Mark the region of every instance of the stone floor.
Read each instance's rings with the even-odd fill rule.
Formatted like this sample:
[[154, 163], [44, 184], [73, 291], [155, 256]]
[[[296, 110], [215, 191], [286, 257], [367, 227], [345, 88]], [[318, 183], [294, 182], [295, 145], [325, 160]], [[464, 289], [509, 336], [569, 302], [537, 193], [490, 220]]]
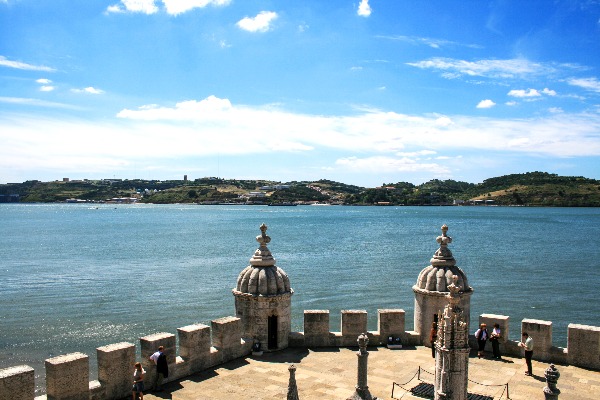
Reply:
[[[167, 384], [164, 392], [151, 392], [144, 395], [145, 400], [166, 399], [180, 400], [227, 399], [286, 399], [289, 376], [288, 367], [291, 362], [297, 366], [296, 377], [300, 400], [319, 399], [345, 399], [353, 393], [357, 372], [356, 348], [328, 349], [304, 349], [292, 348], [281, 352], [239, 359], [191, 376], [185, 379]], [[368, 382], [371, 393], [382, 399], [416, 399], [407, 392], [396, 386], [392, 397], [393, 382], [402, 384], [411, 381], [403, 387], [409, 388], [420, 384], [416, 377], [411, 380], [418, 370], [419, 366], [428, 372], [421, 372], [422, 380], [433, 384], [434, 365], [430, 348], [419, 347], [397, 350], [390, 350], [386, 348], [369, 348], [369, 371]], [[549, 364], [533, 361], [533, 377], [524, 376], [524, 359], [506, 357], [502, 362], [486, 358], [480, 359], [472, 353], [469, 365], [469, 380], [488, 385], [500, 385], [508, 383], [510, 399], [520, 400], [544, 399], [543, 389], [545, 385], [544, 372]], [[561, 376], [557, 385], [561, 391], [560, 400], [600, 399], [600, 373], [575, 367], [557, 365]], [[492, 387], [469, 383], [469, 392], [489, 396], [495, 399], [507, 399], [503, 386]]]

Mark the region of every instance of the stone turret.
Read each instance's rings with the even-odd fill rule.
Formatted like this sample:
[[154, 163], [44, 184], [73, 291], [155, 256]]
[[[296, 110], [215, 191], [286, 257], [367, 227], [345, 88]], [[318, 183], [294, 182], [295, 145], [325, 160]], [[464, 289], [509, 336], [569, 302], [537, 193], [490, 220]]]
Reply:
[[449, 287], [453, 282], [453, 276], [457, 277], [456, 285], [461, 293], [461, 301], [460, 306], [463, 311], [464, 321], [469, 327], [470, 303], [470, 298], [473, 292], [473, 288], [469, 284], [465, 273], [458, 266], [448, 246], [452, 241], [451, 237], [447, 235], [448, 227], [444, 224], [441, 228], [442, 234], [435, 239], [440, 246], [431, 259], [430, 264], [421, 271], [413, 288], [415, 295], [414, 329], [420, 336], [421, 340], [425, 346], [430, 346], [429, 335], [433, 322], [437, 322], [438, 313], [445, 308], [447, 301], [446, 297], [449, 292]]
[[250, 265], [241, 271], [238, 278], [236, 288], [232, 290], [235, 300], [236, 316], [242, 320], [243, 337], [254, 339], [255, 344], [259, 343], [261, 351], [273, 351], [288, 348], [288, 339], [291, 329], [291, 297], [293, 293], [288, 276], [282, 269], [275, 265], [276, 261], [267, 247], [272, 239], [266, 234], [267, 226], [263, 223], [260, 227], [261, 235], [256, 237], [259, 247], [250, 260]]
[[435, 365], [434, 400], [467, 400], [468, 370], [468, 358], [470, 350], [468, 343], [468, 329], [464, 319], [464, 311], [460, 306], [462, 294], [458, 282], [458, 278], [455, 274], [452, 278], [453, 282], [448, 287], [449, 292], [446, 296], [447, 304], [443, 313], [439, 315], [437, 340], [434, 345], [436, 349]]

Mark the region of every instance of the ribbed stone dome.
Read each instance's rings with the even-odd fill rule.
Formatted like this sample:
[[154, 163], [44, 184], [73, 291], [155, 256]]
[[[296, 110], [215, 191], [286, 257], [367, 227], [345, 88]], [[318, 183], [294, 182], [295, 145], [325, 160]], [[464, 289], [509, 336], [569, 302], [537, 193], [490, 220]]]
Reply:
[[463, 270], [456, 265], [456, 261], [448, 248], [448, 244], [452, 242], [452, 238], [447, 235], [448, 226], [442, 225], [442, 235], [437, 237], [436, 241], [440, 244], [440, 248], [436, 251], [430, 262], [431, 264], [422, 270], [419, 275], [416, 283], [413, 288], [417, 290], [444, 292], [449, 292], [448, 286], [453, 283], [453, 276], [456, 275], [458, 279], [456, 283], [461, 292], [469, 292], [473, 290], [469, 285], [466, 275]]
[[238, 276], [236, 288], [234, 292], [256, 296], [274, 296], [293, 292], [290, 285], [290, 281], [285, 271], [275, 265], [275, 260], [266, 245], [271, 241], [270, 237], [266, 234], [267, 226], [263, 223], [260, 228], [262, 233], [256, 239], [260, 245], [250, 260], [250, 265], [245, 268]]
[[470, 291], [471, 289], [468, 284], [467, 278], [464, 272], [458, 266], [447, 266], [449, 267], [434, 266], [430, 265], [422, 270], [420, 273], [415, 286], [419, 289], [431, 291], [445, 292], [449, 292], [448, 287], [453, 281], [453, 275], [457, 275], [458, 279], [456, 284], [460, 289], [460, 291]]

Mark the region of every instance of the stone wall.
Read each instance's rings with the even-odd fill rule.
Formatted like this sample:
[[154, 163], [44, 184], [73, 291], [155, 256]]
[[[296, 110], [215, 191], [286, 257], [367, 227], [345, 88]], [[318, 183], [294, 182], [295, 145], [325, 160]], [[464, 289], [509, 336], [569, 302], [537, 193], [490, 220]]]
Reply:
[[[242, 321], [236, 317], [226, 317], [211, 321], [211, 327], [201, 324], [194, 324], [177, 329], [177, 336], [169, 333], [157, 333], [139, 338], [141, 361], [147, 372], [145, 382], [148, 389], [152, 388], [155, 370], [148, 358], [160, 345], [164, 346], [169, 366], [169, 376], [167, 382], [179, 379], [251, 353], [252, 339], [242, 337]], [[89, 381], [89, 357], [81, 353], [66, 354], [46, 360], [46, 383], [47, 399], [68, 399], [97, 400], [129, 397], [131, 393], [131, 378], [135, 361], [135, 344], [123, 342], [97, 348], [98, 368], [98, 380]], [[367, 331], [368, 316], [365, 310], [342, 310], [340, 331], [330, 331], [330, 310], [304, 310], [304, 332], [291, 332], [289, 336], [289, 347], [327, 347], [356, 346], [357, 333], [367, 333], [371, 345], [386, 345], [389, 337], [401, 338], [403, 346], [423, 345], [420, 333], [405, 330], [405, 312], [401, 309], [380, 309], [377, 314], [377, 331]], [[524, 318], [521, 322], [521, 332], [527, 331], [534, 341], [534, 359], [542, 361], [600, 370], [600, 327], [572, 324], [568, 325], [568, 343], [566, 349], [552, 346], [552, 322]], [[0, 369], [0, 399], [34, 400], [34, 369], [25, 365]], [[510, 317], [501, 315], [483, 314], [479, 318], [479, 323], [485, 322], [490, 330], [495, 322], [499, 324], [504, 336], [501, 346], [502, 354], [514, 357], [523, 357], [523, 350], [516, 341], [508, 340], [510, 329]], [[476, 348], [476, 341], [471, 337], [470, 346]], [[179, 343], [179, 354], [176, 353], [176, 338]]]
[[[142, 366], [146, 370], [145, 385], [147, 391], [153, 388], [155, 373], [155, 365], [147, 358], [163, 345], [169, 366], [169, 376], [164, 382], [173, 381], [203, 370], [249, 354], [251, 353], [252, 341], [241, 336], [241, 321], [235, 317], [226, 317], [212, 321], [212, 327], [200, 324], [191, 325], [177, 329], [179, 344], [179, 356], [176, 351], [176, 336], [169, 333], [155, 333], [139, 339]], [[134, 343], [119, 343], [97, 348], [98, 380], [90, 381], [89, 372], [89, 357], [81, 353], [73, 353], [51, 358], [45, 361], [46, 373], [46, 399], [51, 400], [55, 399], [84, 400], [130, 398], [133, 372], [136, 360]], [[0, 370], [0, 399], [33, 400], [35, 387], [34, 370], [28, 366], [19, 366]]]

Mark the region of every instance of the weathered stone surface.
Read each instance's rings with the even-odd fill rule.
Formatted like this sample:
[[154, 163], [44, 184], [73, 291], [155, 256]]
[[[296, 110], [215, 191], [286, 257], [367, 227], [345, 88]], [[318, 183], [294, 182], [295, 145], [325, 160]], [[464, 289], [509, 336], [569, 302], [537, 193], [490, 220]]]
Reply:
[[179, 341], [179, 354], [183, 361], [188, 364], [189, 373], [197, 372], [209, 366], [210, 362], [211, 332], [209, 326], [202, 324], [194, 324], [183, 327], [177, 329]]
[[89, 357], [81, 353], [72, 353], [51, 358], [45, 361], [47, 398], [49, 400], [88, 400], [90, 395], [89, 386]]
[[330, 317], [329, 310], [304, 310], [304, 331], [305, 345], [309, 347], [322, 347], [330, 345], [329, 336], [330, 338]]
[[34, 369], [26, 365], [17, 366], [3, 369], [0, 369], [0, 399], [25, 400], [30, 400], [34, 398], [35, 384], [35, 378]]
[[404, 343], [406, 335], [405, 332], [405, 311], [401, 309], [378, 309], [378, 331], [380, 344], [385, 344], [390, 336], [394, 338], [400, 337]]
[[527, 332], [528, 334], [533, 340], [534, 345], [533, 352], [535, 359], [542, 361], [551, 361], [552, 347], [552, 321], [547, 321], [531, 319], [522, 319], [521, 332]]
[[221, 318], [211, 321], [212, 335], [212, 342], [213, 346], [219, 349], [230, 349], [236, 346], [239, 346], [241, 337], [241, 320], [236, 317], [230, 316]]
[[98, 380], [104, 391], [104, 395], [108, 398], [118, 398], [127, 396], [131, 392], [132, 372], [134, 368], [135, 360], [135, 344], [123, 342], [121, 343], [113, 344], [97, 348], [98, 376]]
[[356, 345], [356, 337], [367, 332], [367, 319], [368, 315], [366, 310], [341, 310], [341, 331], [343, 339], [343, 345]]
[[568, 324], [568, 360], [570, 364], [582, 367], [600, 370], [600, 327], [576, 324]]

